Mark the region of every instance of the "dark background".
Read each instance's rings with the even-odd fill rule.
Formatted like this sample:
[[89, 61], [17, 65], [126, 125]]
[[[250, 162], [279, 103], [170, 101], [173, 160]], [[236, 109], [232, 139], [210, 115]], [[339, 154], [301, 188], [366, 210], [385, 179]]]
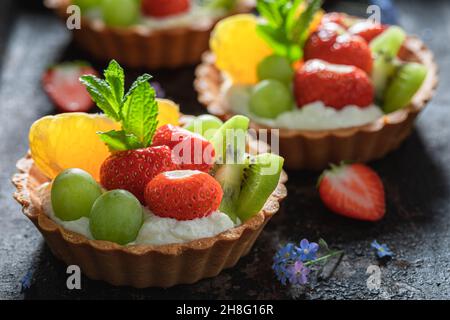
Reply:
[[[192, 285], [179, 286], [169, 289], [148, 289], [118, 288], [82, 277], [82, 290], [67, 291], [65, 266], [53, 257], [35, 227], [21, 213], [20, 207], [12, 198], [13, 188], [9, 179], [15, 171], [15, 161], [26, 153], [28, 130], [33, 121], [55, 111], [41, 88], [40, 77], [46, 66], [59, 61], [77, 58], [89, 59], [71, 44], [71, 35], [52, 13], [42, 8], [39, 1], [19, 1], [1, 0], [0, 5], [0, 299], [41, 299], [45, 298], [80, 299], [126, 298], [135, 299], [237, 298], [270, 299], [289, 298], [322, 299], [450, 299], [450, 144], [450, 114], [449, 65], [450, 1], [396, 1], [399, 9], [399, 22], [408, 32], [419, 35], [435, 53], [441, 72], [438, 93], [418, 120], [415, 132], [399, 149], [382, 160], [371, 163], [372, 167], [379, 172], [385, 184], [388, 210], [385, 219], [378, 223], [357, 222], [336, 216], [327, 211], [321, 203], [315, 188], [318, 173], [306, 172], [289, 172], [288, 197], [280, 211], [267, 226], [252, 251], [233, 268], [212, 279], [207, 279]], [[321, 237], [325, 238], [332, 247], [345, 250], [345, 255], [332, 273], [329, 267], [319, 279], [313, 279], [311, 287], [299, 293], [281, 286], [275, 280], [271, 267], [272, 256], [281, 244], [306, 238], [316, 241]], [[197, 101], [192, 85], [194, 67], [152, 72], [170, 98], [181, 104], [182, 112], [199, 114], [204, 111]], [[380, 290], [370, 291], [366, 285], [366, 268], [372, 264], [379, 264], [369, 245], [375, 239], [386, 244], [396, 253], [393, 260], [381, 265], [382, 285]], [[348, 2], [332, 1], [338, 9], [364, 15], [366, 6]], [[21, 281], [25, 278], [31, 285], [23, 291]], [[129, 72], [129, 78], [135, 77], [140, 70]], [[105, 65], [94, 64], [100, 71]]]

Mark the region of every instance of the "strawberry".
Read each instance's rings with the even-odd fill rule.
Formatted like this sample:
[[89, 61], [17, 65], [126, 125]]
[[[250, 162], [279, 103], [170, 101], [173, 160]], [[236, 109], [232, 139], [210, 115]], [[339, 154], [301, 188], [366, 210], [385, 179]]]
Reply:
[[144, 191], [147, 183], [160, 173], [166, 171], [175, 170], [177, 166], [173, 161], [171, 150], [166, 146], [159, 146], [157, 147], [151, 147], [115, 152], [104, 161], [100, 169], [100, 179], [102, 186], [109, 190], [116, 189], [124, 189], [132, 193], [143, 203], [144, 201]]
[[332, 107], [339, 110], [348, 105], [355, 105], [361, 107], [369, 106], [373, 102], [374, 96], [374, 89], [370, 79], [366, 73], [356, 67], [352, 66], [333, 65], [320, 60], [308, 60], [301, 69], [296, 70], [294, 82], [294, 94], [297, 102], [297, 106], [301, 107], [309, 103], [321, 101], [327, 106]]
[[322, 175], [319, 181], [319, 190], [320, 196], [324, 204], [332, 211], [338, 214], [354, 219], [370, 221], [377, 221], [383, 218], [385, 214], [385, 197], [384, 188], [381, 180], [377, 173], [365, 165], [361, 164], [354, 164], [350, 165], [332, 166], [331, 170], [326, 170]]
[[173, 218], [179, 220], [190, 220], [207, 216], [218, 209], [222, 199], [223, 192], [219, 183], [212, 177], [206, 173], [195, 170], [179, 170], [161, 173], [148, 183], [145, 189], [145, 201], [150, 210], [156, 215], [162, 217]]
[[321, 24], [333, 23], [337, 24], [346, 29], [352, 24], [352, 18], [350, 18], [347, 14], [343, 13], [336, 12], [332, 12], [326, 14], [322, 17]]
[[316, 32], [312, 33], [305, 45], [304, 52], [304, 60], [319, 59], [336, 64], [353, 65], [358, 67], [368, 73], [371, 73], [373, 62], [371, 51], [366, 41], [361, 37], [347, 33], [339, 26], [334, 23], [327, 23], [319, 28]]
[[[152, 144], [154, 146], [167, 145], [173, 152], [174, 161], [178, 164], [180, 169], [185, 170], [197, 170], [207, 172], [212, 168], [214, 161], [215, 151], [211, 143], [200, 135], [179, 127], [168, 124], [157, 129]], [[188, 155], [184, 153], [188, 151]]]
[[350, 27], [348, 31], [352, 34], [357, 35], [365, 39], [367, 43], [371, 42], [373, 39], [382, 33], [388, 28], [386, 27], [388, 26], [377, 23], [372, 23], [374, 22], [368, 20], [364, 20], [357, 23]]
[[78, 62], [67, 62], [52, 67], [46, 70], [42, 78], [43, 88], [60, 112], [85, 112], [91, 109], [94, 105], [94, 104], [87, 90], [79, 81], [80, 77], [88, 74], [97, 75], [97, 72], [91, 67], [86, 64]]
[[179, 14], [188, 11], [190, 7], [190, 0], [143, 0], [141, 6], [143, 14], [148, 16], [159, 17], [164, 17]]

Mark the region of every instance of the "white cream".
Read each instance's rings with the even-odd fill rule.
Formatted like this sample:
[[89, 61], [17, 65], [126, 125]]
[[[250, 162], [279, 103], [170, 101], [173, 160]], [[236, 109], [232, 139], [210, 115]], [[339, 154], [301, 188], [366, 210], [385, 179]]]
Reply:
[[[227, 104], [229, 109], [234, 113], [241, 114], [247, 116], [256, 122], [274, 128], [280, 128], [304, 130], [322, 130], [348, 128], [367, 124], [383, 116], [383, 113], [379, 107], [374, 104], [364, 108], [352, 105], [347, 106], [340, 110], [330, 107], [325, 106], [323, 102], [319, 101], [297, 108], [294, 104], [292, 110], [282, 113], [273, 119], [259, 117], [250, 112], [249, 107], [249, 103], [251, 87], [247, 86], [230, 84], [229, 81], [225, 81], [221, 89], [224, 100]], [[343, 68], [340, 72], [346, 72]]]
[[[240, 221], [235, 225], [231, 219], [225, 213], [218, 211], [214, 212], [207, 217], [183, 221], [179, 221], [175, 219], [159, 217], [155, 215], [144, 206], [144, 222], [135, 241], [130, 244], [148, 244], [159, 245], [177, 243], [182, 243], [203, 238], [212, 237], [220, 233], [239, 225]], [[40, 197], [43, 209], [46, 215], [55, 222], [66, 229], [80, 234], [90, 239], [94, 239], [89, 228], [89, 219], [85, 217], [72, 221], [63, 221], [56, 216], [52, 208], [51, 199], [51, 184], [45, 183], [40, 188]]]

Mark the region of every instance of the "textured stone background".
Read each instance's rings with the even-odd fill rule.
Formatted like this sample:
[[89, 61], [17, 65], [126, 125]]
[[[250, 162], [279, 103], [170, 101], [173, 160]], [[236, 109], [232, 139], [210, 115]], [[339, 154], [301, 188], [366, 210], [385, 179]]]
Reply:
[[[35, 4], [25, 8], [17, 1], [2, 0], [0, 6], [0, 240], [0, 299], [83, 298], [125, 298], [140, 299], [163, 298], [243, 298], [272, 299], [287, 298], [320, 299], [450, 299], [450, 152], [449, 65], [450, 1], [397, 1], [401, 12], [400, 23], [408, 32], [417, 34], [425, 40], [435, 53], [441, 69], [441, 81], [437, 95], [420, 117], [415, 131], [402, 147], [384, 159], [371, 164], [380, 174], [386, 186], [388, 210], [385, 220], [375, 224], [357, 222], [338, 217], [325, 210], [314, 187], [318, 174], [305, 172], [289, 172], [289, 196], [282, 209], [268, 225], [251, 253], [230, 270], [225, 271], [218, 276], [189, 286], [180, 286], [170, 289], [151, 289], [141, 290], [113, 287], [101, 282], [82, 278], [82, 291], [68, 291], [65, 286], [65, 266], [54, 258], [33, 225], [21, 214], [19, 205], [12, 199], [13, 188], [9, 180], [15, 170], [14, 163], [27, 151], [27, 131], [32, 122], [43, 115], [54, 113], [54, 109], [41, 89], [40, 78], [45, 66], [60, 60], [87, 57], [76, 50], [70, 42], [70, 35], [55, 17]], [[292, 292], [276, 283], [270, 266], [271, 259], [278, 246], [289, 241], [298, 241], [304, 237], [313, 240], [324, 237], [332, 247], [344, 249], [346, 254], [329, 279], [313, 281], [313, 287], [303, 292]], [[203, 111], [197, 101], [192, 87], [193, 67], [178, 70], [153, 72], [157, 80], [161, 82], [169, 97], [180, 103], [184, 112], [198, 114]], [[366, 267], [377, 263], [369, 244], [374, 239], [388, 244], [396, 254], [396, 258], [382, 267], [382, 288], [376, 291], [369, 291], [366, 286]], [[340, 7], [355, 13], [364, 13], [358, 5], [339, 3]], [[20, 281], [26, 274], [30, 275], [31, 287], [22, 293]], [[128, 74], [133, 78], [139, 71]]]

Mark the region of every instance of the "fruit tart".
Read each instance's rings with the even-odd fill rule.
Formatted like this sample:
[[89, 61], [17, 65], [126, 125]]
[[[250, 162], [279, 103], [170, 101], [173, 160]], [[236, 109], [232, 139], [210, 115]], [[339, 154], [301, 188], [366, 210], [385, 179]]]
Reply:
[[107, 62], [112, 59], [116, 59], [121, 63], [131, 67], [159, 68], [164, 67], [173, 68], [200, 62], [202, 53], [208, 49], [208, 41], [210, 32], [217, 21], [231, 14], [249, 12], [254, 8], [254, 0], [103, 0], [45, 0], [46, 6], [54, 10], [65, 22], [73, 14], [78, 13], [70, 5], [76, 5], [80, 8], [81, 16], [80, 28], [73, 29], [75, 41], [85, 50], [98, 60]]
[[286, 160], [286, 167], [296, 169], [323, 169], [329, 164], [347, 160], [364, 162], [380, 158], [398, 147], [411, 132], [415, 118], [431, 98], [437, 85], [437, 67], [432, 54], [418, 38], [407, 35], [399, 26], [389, 26], [340, 13], [326, 13], [322, 11], [318, 0], [295, 2], [298, 8], [289, 1], [258, 0], [257, 5], [261, 18], [247, 13], [223, 19], [214, 29], [210, 41], [211, 52], [205, 54], [202, 63], [196, 70], [195, 87], [199, 94], [199, 101], [206, 105], [209, 112], [225, 119], [237, 113], [250, 117], [252, 127], [272, 129], [272, 133], [279, 136], [280, 153]]
[[[104, 114], [67, 113], [41, 118], [32, 125], [29, 136], [31, 152], [17, 163], [19, 173], [12, 178], [17, 190], [14, 196], [22, 205], [25, 215], [30, 218], [42, 234], [53, 253], [69, 265], [77, 264], [88, 277], [106, 281], [114, 285], [169, 287], [180, 283], [192, 283], [204, 278], [215, 276], [223, 269], [234, 266], [240, 257], [248, 253], [265, 224], [279, 210], [279, 203], [287, 194], [284, 184], [288, 176], [282, 171], [283, 158], [256, 147], [256, 140], [247, 140], [248, 117], [236, 115], [224, 123], [217, 118], [209, 115], [194, 117], [180, 116], [177, 107], [170, 101], [156, 99], [154, 90], [148, 82], [150, 75], [144, 74], [133, 83], [128, 92], [124, 94], [124, 72], [116, 62], [112, 61], [104, 74], [104, 80], [90, 74], [81, 77], [93, 99]], [[235, 130], [242, 132], [229, 143], [226, 134]]]

